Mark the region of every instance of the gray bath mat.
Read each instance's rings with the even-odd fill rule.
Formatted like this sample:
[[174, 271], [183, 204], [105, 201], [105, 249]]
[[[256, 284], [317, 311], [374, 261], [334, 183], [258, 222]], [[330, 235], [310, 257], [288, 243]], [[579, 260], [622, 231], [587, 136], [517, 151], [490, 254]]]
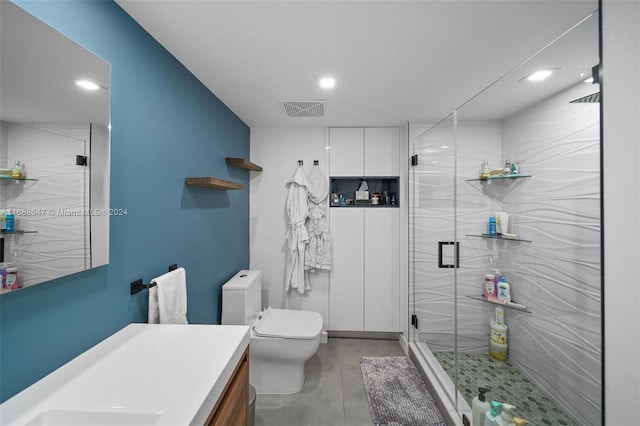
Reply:
[[366, 392], [373, 420], [376, 425], [431, 426], [447, 426], [434, 401], [413, 362], [405, 356], [379, 358], [363, 357], [361, 361], [361, 368]]

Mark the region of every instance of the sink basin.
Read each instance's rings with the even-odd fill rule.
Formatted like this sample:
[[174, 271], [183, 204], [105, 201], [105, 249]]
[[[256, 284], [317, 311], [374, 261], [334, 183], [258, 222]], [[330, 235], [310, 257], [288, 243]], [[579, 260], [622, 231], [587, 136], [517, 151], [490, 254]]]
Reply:
[[94, 426], [117, 425], [145, 426], [158, 424], [161, 413], [142, 413], [124, 412], [116, 410], [92, 411], [60, 410], [53, 409], [42, 412], [25, 425], [28, 426]]
[[54, 371], [0, 405], [0, 425], [5, 426], [99, 426], [150, 426], [200, 425], [205, 423], [248, 346], [250, 338], [249, 326], [149, 324], [130, 324]]

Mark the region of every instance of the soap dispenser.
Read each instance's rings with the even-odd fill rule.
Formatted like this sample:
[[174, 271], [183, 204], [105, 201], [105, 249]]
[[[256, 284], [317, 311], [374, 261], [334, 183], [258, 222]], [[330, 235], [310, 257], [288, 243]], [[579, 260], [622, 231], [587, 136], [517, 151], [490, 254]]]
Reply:
[[497, 425], [496, 420], [497, 417], [500, 416], [500, 410], [502, 406], [502, 402], [491, 400], [490, 404], [491, 406], [491, 410], [487, 411], [485, 417], [484, 426], [493, 426]]
[[485, 394], [491, 390], [483, 387], [478, 387], [479, 394], [473, 398], [472, 403], [472, 426], [483, 426], [486, 414], [491, 408], [490, 402], [486, 398]]
[[514, 422], [512, 414], [512, 410], [516, 408], [516, 407], [510, 404], [504, 403], [502, 405], [502, 412], [499, 416], [495, 418], [496, 422], [496, 425], [501, 426], [515, 426], [515, 422]]

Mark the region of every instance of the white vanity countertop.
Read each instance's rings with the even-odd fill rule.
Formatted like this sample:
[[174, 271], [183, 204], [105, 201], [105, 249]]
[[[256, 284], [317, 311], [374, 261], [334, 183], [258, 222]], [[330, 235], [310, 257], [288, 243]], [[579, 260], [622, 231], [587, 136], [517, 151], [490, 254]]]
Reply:
[[26, 389], [0, 405], [0, 424], [39, 425], [65, 424], [70, 425], [132, 425], [202, 425], [221, 394], [234, 369], [249, 343], [249, 326], [130, 324]]

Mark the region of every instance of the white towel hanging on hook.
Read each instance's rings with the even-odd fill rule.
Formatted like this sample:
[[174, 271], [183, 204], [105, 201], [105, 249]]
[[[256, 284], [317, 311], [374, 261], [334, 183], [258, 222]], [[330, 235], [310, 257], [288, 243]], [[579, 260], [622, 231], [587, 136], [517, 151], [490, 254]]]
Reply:
[[331, 246], [330, 235], [326, 220], [326, 206], [329, 193], [329, 186], [328, 181], [315, 161], [308, 178], [308, 205], [309, 215], [306, 226], [309, 237], [309, 241], [305, 255], [305, 270], [312, 271], [316, 269], [320, 269], [331, 270]]
[[285, 287], [285, 292], [294, 287], [300, 294], [310, 289], [310, 285], [305, 278], [304, 267], [305, 253], [309, 237], [305, 224], [309, 211], [307, 202], [308, 194], [308, 183], [302, 167], [302, 163], [300, 160], [292, 177], [286, 185], [288, 191], [285, 205], [287, 220], [286, 243], [287, 249]]

